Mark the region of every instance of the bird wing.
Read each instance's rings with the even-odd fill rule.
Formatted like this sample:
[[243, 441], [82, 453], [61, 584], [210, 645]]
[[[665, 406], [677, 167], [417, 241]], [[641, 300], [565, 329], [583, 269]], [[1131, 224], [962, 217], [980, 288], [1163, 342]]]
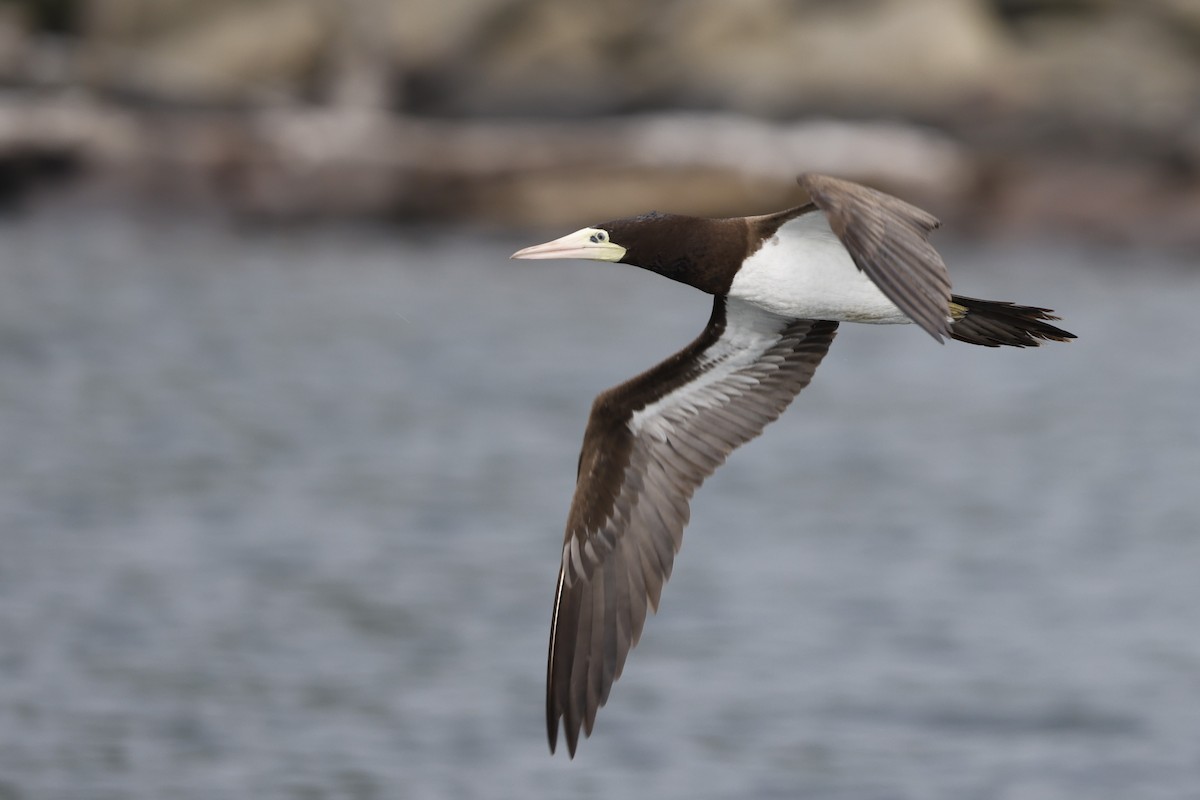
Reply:
[[944, 262], [928, 240], [928, 235], [941, 224], [934, 216], [893, 196], [854, 183], [807, 172], [796, 180], [809, 194], [812, 203], [825, 213], [831, 228], [850, 254], [855, 263], [900, 310], [938, 341], [949, 335], [951, 284]]
[[688, 502], [694, 491], [736, 447], [760, 434], [809, 382], [835, 336], [837, 322], [788, 319], [738, 300], [716, 295], [708, 327], [690, 346], [635, 379], [602, 393], [593, 404], [580, 457], [577, 485], [567, 522], [550, 638], [547, 686], [547, 723], [551, 752], [556, 748], [560, 718], [564, 723], [569, 752], [574, 755], [581, 727], [590, 735], [598, 708], [604, 705], [631, 648], [637, 643], [649, 608], [656, 609], [690, 514]]

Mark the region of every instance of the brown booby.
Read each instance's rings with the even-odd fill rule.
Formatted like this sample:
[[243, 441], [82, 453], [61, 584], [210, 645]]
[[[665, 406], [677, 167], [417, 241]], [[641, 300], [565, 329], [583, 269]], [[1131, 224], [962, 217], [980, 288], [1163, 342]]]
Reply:
[[842, 322], [915, 323], [940, 342], [946, 337], [982, 346], [1038, 346], [1043, 340], [1066, 341], [1075, 336], [1051, 324], [1051, 310], [953, 295], [944, 262], [926, 238], [940, 223], [934, 216], [892, 196], [848, 181], [807, 173], [797, 179], [810, 198], [808, 203], [767, 215], [719, 220], [655, 213], [603, 223], [512, 254], [519, 259], [579, 258], [630, 264], [692, 286], [714, 296], [710, 320], [698, 339], [650, 370], [597, 396], [584, 435], [574, 496], [569, 510], [550, 632], [546, 711], [550, 750], [555, 751], [561, 719], [570, 755], [575, 753], [581, 727], [587, 736], [641, 633], [648, 609], [656, 609], [681, 541], [693, 492], [737, 447], [760, 434], [810, 381]]

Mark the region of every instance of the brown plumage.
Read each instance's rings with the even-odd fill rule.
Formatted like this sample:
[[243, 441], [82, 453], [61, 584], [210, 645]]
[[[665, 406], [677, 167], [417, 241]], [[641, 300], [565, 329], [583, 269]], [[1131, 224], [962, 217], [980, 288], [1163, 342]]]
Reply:
[[[1075, 337], [1049, 323], [1056, 318], [1046, 309], [952, 295], [945, 264], [926, 238], [940, 223], [928, 213], [886, 194], [842, 180], [811, 174], [799, 178], [811, 202], [773, 214], [715, 221], [660, 213], [616, 220], [513, 254], [520, 258], [583, 257], [634, 264], [714, 295], [712, 314], [702, 334], [687, 347], [646, 372], [597, 396], [586, 428], [564, 540], [549, 646], [546, 709], [550, 749], [555, 750], [561, 721], [570, 754], [574, 755], [581, 730], [588, 735], [643, 628], [648, 609], [656, 609], [681, 541], [693, 492], [738, 446], [760, 434], [809, 382], [835, 336], [839, 319], [873, 322], [913, 321], [941, 342], [947, 336], [981, 346], [1031, 346]], [[798, 269], [834, 270], [812, 285], [830, 295], [814, 299], [843, 315], [825, 320], [788, 312], [788, 302], [807, 309], [808, 298], [789, 287], [792, 254]], [[844, 275], [828, 264], [847, 258]], [[772, 289], [790, 297], [776, 304]]]
[[630, 427], [630, 417], [695, 377], [702, 354], [717, 343], [727, 324], [726, 298], [717, 296], [708, 326], [699, 338], [681, 352], [643, 374], [600, 395], [593, 404], [580, 457], [577, 491], [569, 513], [549, 652], [547, 690], [547, 724], [552, 751], [556, 745], [559, 718], [563, 718], [569, 751], [574, 754], [581, 725], [590, 735], [597, 709], [607, 701], [610, 687], [620, 674], [628, 652], [640, 637], [648, 606], [656, 610], [689, 517], [688, 501], [697, 487], [724, 461], [729, 452], [760, 433], [808, 383], [834, 337], [837, 322], [777, 319], [774, 334], [763, 338], [761, 354], [711, 386], [712, 403], [664, 410], [654, 432], [638, 436]]
[[844, 245], [859, 269], [869, 277], [882, 292], [917, 324], [939, 341], [949, 333], [946, 308], [951, 298], [951, 284], [944, 264], [940, 256], [928, 241], [928, 234], [940, 226], [939, 220], [926, 212], [899, 199], [870, 188], [822, 175], [804, 174], [797, 181], [809, 193], [812, 204], [825, 213], [831, 229]]

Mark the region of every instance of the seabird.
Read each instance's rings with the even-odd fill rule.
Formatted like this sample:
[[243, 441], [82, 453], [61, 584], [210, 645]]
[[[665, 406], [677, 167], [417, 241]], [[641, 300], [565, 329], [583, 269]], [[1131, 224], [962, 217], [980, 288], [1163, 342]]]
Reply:
[[568, 515], [550, 633], [546, 706], [550, 750], [556, 750], [560, 719], [572, 758], [582, 729], [588, 735], [643, 628], [648, 608], [656, 610], [681, 542], [692, 494], [735, 448], [760, 434], [810, 381], [842, 322], [915, 323], [940, 343], [947, 337], [978, 345], [1027, 347], [1076, 337], [1048, 322], [1057, 318], [1047, 309], [953, 295], [945, 263], [927, 239], [940, 222], [927, 212], [875, 189], [823, 175], [805, 173], [797, 179], [810, 201], [766, 216], [714, 219], [654, 213], [606, 222], [512, 254], [519, 259], [578, 258], [632, 264], [714, 295], [711, 317], [702, 333], [687, 347], [640, 375], [600, 394], [594, 401], [584, 435], [575, 491]]

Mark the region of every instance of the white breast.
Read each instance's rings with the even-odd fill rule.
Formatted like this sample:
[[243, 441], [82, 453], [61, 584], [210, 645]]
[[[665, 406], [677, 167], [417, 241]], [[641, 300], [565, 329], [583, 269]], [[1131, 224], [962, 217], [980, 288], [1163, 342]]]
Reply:
[[823, 212], [814, 211], [788, 221], [744, 263], [732, 281], [729, 296], [745, 300], [773, 313], [792, 318], [817, 319], [874, 323], [906, 323], [910, 321], [854, 263], [849, 253], [830, 228]]

